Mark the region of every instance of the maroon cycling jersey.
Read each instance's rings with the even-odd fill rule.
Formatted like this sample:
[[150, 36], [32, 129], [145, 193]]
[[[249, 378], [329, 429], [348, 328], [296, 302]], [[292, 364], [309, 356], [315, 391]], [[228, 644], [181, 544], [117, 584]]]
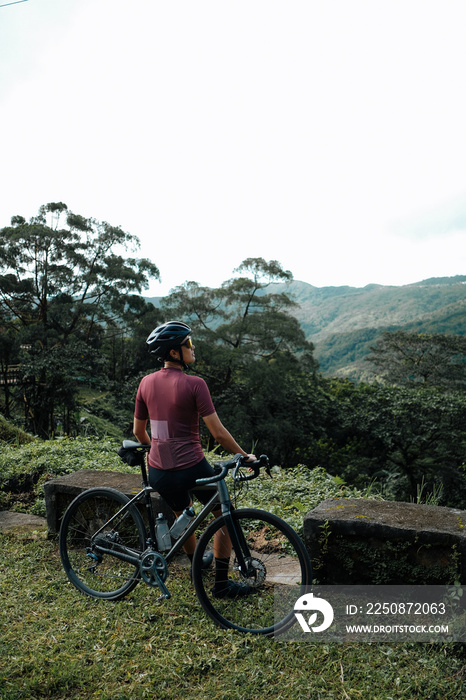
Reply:
[[200, 462], [204, 458], [199, 435], [199, 416], [205, 417], [216, 412], [207, 385], [204, 380], [198, 377], [184, 374], [181, 370], [173, 368], [164, 368], [143, 378], [137, 392], [134, 418], [141, 420], [150, 420], [151, 436], [151, 447], [148, 457], [149, 466], [165, 470], [190, 468]]

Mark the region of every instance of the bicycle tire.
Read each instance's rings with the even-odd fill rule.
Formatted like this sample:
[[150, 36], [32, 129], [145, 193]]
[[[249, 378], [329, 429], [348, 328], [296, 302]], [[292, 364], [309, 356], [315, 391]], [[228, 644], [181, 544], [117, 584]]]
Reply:
[[[246, 583], [252, 587], [248, 595], [235, 598], [219, 598], [214, 595], [216, 565], [207, 570], [202, 568], [202, 560], [206, 552], [212, 551], [215, 535], [226, 528], [225, 516], [221, 516], [209, 524], [199, 540], [192, 563], [193, 582], [197, 596], [203, 608], [216, 624], [225, 629], [234, 629], [241, 632], [272, 636], [283, 632], [295, 622], [293, 605], [312, 579], [312, 570], [309, 556], [301, 539], [288, 524], [276, 515], [257, 509], [232, 510], [233, 521], [248, 545], [250, 570], [245, 577], [238, 571], [236, 554], [233, 549], [229, 562], [228, 579], [237, 583]], [[282, 604], [277, 607], [276, 599], [277, 592], [283, 602], [284, 595], [286, 601], [284, 610]]]
[[[130, 500], [126, 495], [114, 489], [104, 487], [90, 489], [77, 496], [71, 503], [64, 514], [59, 533], [59, 547], [62, 564], [70, 582], [83, 593], [92, 597], [116, 601], [124, 597], [136, 586], [140, 579], [140, 567], [108, 554], [102, 554], [96, 546], [95, 533]], [[145, 549], [146, 532], [143, 520], [137, 508], [133, 505], [113, 522], [111, 526], [101, 531], [99, 536], [106, 547], [116, 550], [127, 547], [138, 555]]]

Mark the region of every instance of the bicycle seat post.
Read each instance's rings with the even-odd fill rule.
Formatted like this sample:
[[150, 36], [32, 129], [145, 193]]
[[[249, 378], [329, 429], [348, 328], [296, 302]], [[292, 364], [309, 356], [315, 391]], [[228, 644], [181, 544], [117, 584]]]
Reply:
[[148, 477], [146, 465], [146, 460], [145, 458], [141, 461], [140, 468], [143, 486], [146, 487], [148, 486]]
[[148, 475], [146, 463], [147, 455], [140, 461], [140, 469], [144, 493], [144, 500], [146, 507], [149, 529], [149, 540], [150, 544], [155, 546], [155, 520], [152, 505], [151, 493], [153, 489], [149, 484], [148, 479]]

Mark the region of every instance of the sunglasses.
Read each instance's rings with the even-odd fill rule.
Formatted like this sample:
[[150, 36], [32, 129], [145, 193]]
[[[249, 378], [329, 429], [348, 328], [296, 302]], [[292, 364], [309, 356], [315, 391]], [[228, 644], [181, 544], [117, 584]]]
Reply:
[[182, 344], [182, 346], [187, 347], [185, 348], [192, 349], [193, 347], [193, 343], [191, 337], [188, 337]]

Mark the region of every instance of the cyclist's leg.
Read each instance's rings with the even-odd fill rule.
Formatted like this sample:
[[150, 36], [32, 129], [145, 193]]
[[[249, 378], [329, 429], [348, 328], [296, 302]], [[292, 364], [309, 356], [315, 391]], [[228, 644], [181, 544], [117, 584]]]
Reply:
[[[194, 555], [194, 552], [197, 544], [197, 540], [194, 532], [185, 542], [183, 545], [183, 549], [186, 554], [191, 562]], [[189, 491], [188, 493], [189, 501], [187, 505], [181, 509], [177, 509], [170, 506], [174, 512], [176, 517], [180, 516], [186, 507], [191, 507], [193, 504], [192, 497], [191, 499], [189, 495]]]
[[[225, 525], [215, 532], [213, 539], [213, 551], [215, 563], [215, 578], [212, 592], [215, 597], [233, 597], [244, 596], [250, 594], [252, 590], [250, 586], [244, 582], [231, 580], [229, 575], [230, 569], [230, 559], [232, 551], [232, 543], [229, 534]], [[216, 518], [221, 516], [220, 510], [213, 513]]]
[[[192, 505], [192, 496], [190, 491], [195, 485], [197, 479], [213, 476], [216, 473], [205, 458], [197, 464], [190, 468], [179, 470], [161, 470], [149, 467], [149, 483], [161, 496], [177, 517], [182, 513], [184, 509]], [[192, 560], [197, 542], [194, 532], [184, 543], [183, 548], [191, 562]], [[199, 490], [196, 494], [197, 498], [203, 503], [206, 503], [211, 497], [211, 492]]]
[[[185, 476], [182, 472], [190, 470], [162, 470], [149, 466], [148, 474], [150, 485], [156, 490], [166, 503], [173, 511], [176, 517], [193, 503], [188, 488], [184, 487], [183, 481]], [[184, 544], [184, 549], [187, 555], [191, 558], [197, 542], [191, 538]]]

